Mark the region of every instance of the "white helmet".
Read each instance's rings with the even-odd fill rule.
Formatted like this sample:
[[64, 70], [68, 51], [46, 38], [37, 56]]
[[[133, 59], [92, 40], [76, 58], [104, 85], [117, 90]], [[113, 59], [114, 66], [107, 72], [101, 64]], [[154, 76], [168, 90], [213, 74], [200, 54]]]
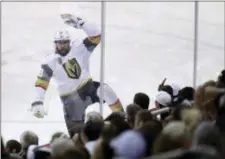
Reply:
[[61, 31], [57, 31], [54, 36], [54, 41], [62, 41], [71, 40], [70, 37], [70, 35], [68, 31], [66, 30], [59, 30]]

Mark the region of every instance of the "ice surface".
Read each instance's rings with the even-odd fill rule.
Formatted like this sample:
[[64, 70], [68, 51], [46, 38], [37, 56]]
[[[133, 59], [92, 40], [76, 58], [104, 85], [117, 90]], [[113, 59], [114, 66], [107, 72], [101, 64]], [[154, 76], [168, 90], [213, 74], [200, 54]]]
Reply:
[[[168, 78], [170, 82], [176, 82], [182, 86], [187, 85], [192, 85], [193, 81], [193, 53], [194, 3], [190, 2], [162, 2], [158, 3], [154, 2], [108, 2], [106, 5], [106, 16], [105, 81], [110, 84], [117, 93], [124, 105], [131, 103], [134, 93], [141, 91], [148, 93], [153, 100], [158, 85], [164, 77]], [[46, 101], [45, 106], [49, 113], [47, 117], [43, 119], [37, 119], [30, 114], [27, 109], [34, 98], [34, 84], [39, 68], [40, 63], [44, 56], [52, 50], [53, 46], [52, 39], [54, 31], [62, 28], [66, 28], [70, 31], [74, 38], [78, 38], [86, 36], [83, 32], [68, 27], [63, 24], [59, 16], [60, 12], [67, 10], [80, 15], [100, 25], [101, 23], [101, 4], [97, 2], [91, 3], [81, 3], [75, 2], [71, 3], [39, 2], [26, 3], [22, 2], [8, 2], [2, 4], [2, 59], [1, 63], [2, 67], [2, 134], [5, 140], [14, 138], [19, 139], [20, 134], [26, 130], [31, 130], [37, 133], [40, 137], [40, 143], [47, 143], [52, 133], [56, 131], [66, 131], [65, 125], [63, 120], [62, 107], [56, 90], [53, 83], [50, 87], [46, 95]], [[218, 72], [224, 67], [224, 2], [201, 2], [199, 8], [199, 35], [198, 76], [197, 83], [216, 77]], [[91, 72], [95, 80], [99, 80], [100, 60], [100, 45], [93, 54], [91, 58]], [[88, 108], [89, 111], [98, 109], [98, 103]], [[106, 105], [104, 108], [104, 116], [108, 115], [110, 111]], [[151, 106], [155, 103], [151, 102]]]

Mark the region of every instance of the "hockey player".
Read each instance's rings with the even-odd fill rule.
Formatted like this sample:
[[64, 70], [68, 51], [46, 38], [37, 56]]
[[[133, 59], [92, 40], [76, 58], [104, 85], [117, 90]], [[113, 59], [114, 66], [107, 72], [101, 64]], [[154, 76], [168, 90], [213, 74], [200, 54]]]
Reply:
[[[45, 92], [47, 89], [51, 78], [56, 81], [59, 94], [63, 105], [64, 111], [64, 116], [66, 124], [70, 137], [72, 137], [75, 133], [79, 132], [84, 122], [84, 118], [85, 110], [87, 106], [99, 101], [99, 82], [94, 82], [90, 76], [89, 65], [89, 58], [93, 51], [100, 42], [101, 36], [101, 32], [95, 25], [88, 22], [80, 18], [70, 14], [61, 14], [61, 18], [63, 19], [64, 23], [73, 27], [77, 29], [81, 29], [89, 36], [79, 42], [72, 42], [68, 31], [60, 31], [56, 33], [54, 38], [55, 48], [55, 53], [48, 56], [41, 66], [41, 70], [38, 76], [37, 80], [35, 84], [36, 88], [36, 97], [35, 101], [31, 104], [33, 115], [39, 118], [44, 118], [44, 109], [43, 104]], [[112, 111], [123, 111], [122, 105], [116, 95], [113, 91], [108, 85], [104, 84], [104, 95], [103, 99], [110, 107]]]

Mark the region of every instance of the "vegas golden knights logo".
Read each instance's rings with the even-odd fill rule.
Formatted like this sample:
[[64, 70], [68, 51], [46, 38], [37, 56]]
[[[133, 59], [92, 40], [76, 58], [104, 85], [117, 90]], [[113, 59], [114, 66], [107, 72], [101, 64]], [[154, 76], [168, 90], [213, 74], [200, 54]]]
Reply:
[[79, 78], [81, 74], [81, 70], [80, 66], [75, 58], [68, 60], [67, 62], [63, 64], [64, 69], [68, 76], [69, 77], [73, 79], [77, 79]]

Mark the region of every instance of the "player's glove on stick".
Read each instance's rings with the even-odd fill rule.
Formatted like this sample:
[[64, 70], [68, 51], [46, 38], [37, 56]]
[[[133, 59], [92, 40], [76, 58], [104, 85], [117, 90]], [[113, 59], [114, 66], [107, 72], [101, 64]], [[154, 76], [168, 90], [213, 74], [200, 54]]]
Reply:
[[74, 27], [78, 29], [80, 29], [84, 23], [83, 19], [82, 19], [79, 17], [77, 17], [71, 14], [61, 14], [61, 18], [63, 19], [64, 23], [70, 26]]
[[41, 101], [36, 101], [32, 103], [31, 106], [32, 106], [31, 110], [34, 116], [36, 116], [38, 118], [44, 118], [45, 113], [43, 105], [43, 102]]

